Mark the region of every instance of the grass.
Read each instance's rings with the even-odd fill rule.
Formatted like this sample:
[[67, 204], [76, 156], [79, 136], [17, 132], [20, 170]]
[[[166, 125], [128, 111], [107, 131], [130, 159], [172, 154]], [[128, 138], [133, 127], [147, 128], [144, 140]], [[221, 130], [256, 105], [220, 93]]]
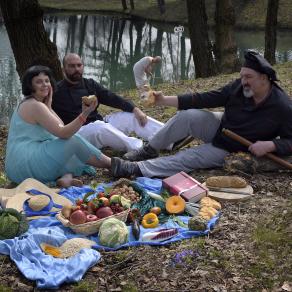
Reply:
[[[92, 13], [101, 12], [109, 13], [109, 12], [144, 18], [153, 21], [168, 22], [186, 24], [187, 22], [186, 0], [166, 0], [166, 11], [162, 16], [160, 13], [157, 6], [157, 1], [153, 0], [135, 0], [135, 10], [131, 11], [129, 10], [123, 11], [120, 0], [98, 0], [85, 0], [81, 1], [77, 0], [65, 0], [61, 1], [57, 0], [38, 0], [41, 6], [46, 9], [51, 9], [75, 11], [84, 11]], [[234, 0], [234, 5], [236, 13], [236, 27], [244, 29], [264, 29], [265, 23], [267, 0], [255, 0], [251, 1], [239, 0]], [[292, 28], [292, 19], [291, 15], [292, 7], [292, 1], [288, 0], [280, 0], [278, 15], [279, 28]], [[215, 0], [206, 0], [206, 7], [208, 18], [208, 22], [211, 26], [214, 25], [214, 20]], [[127, 8], [130, 8], [129, 3]]]
[[136, 286], [134, 282], [129, 282], [125, 284], [122, 289], [122, 292], [138, 292], [139, 290]]
[[96, 284], [84, 280], [80, 282], [73, 288], [73, 292], [92, 292], [96, 291], [97, 284]]
[[1, 285], [0, 286], [0, 292], [12, 292], [13, 290], [9, 287]]
[[254, 243], [254, 254], [256, 255], [254, 263], [248, 267], [247, 272], [251, 275], [259, 280], [265, 288], [273, 288], [278, 282], [282, 283], [285, 281], [292, 281], [292, 274], [286, 272], [292, 270], [292, 258], [291, 254], [292, 242], [291, 221], [292, 217], [292, 203], [289, 204], [284, 212], [270, 215], [258, 222], [252, 234], [252, 239]]

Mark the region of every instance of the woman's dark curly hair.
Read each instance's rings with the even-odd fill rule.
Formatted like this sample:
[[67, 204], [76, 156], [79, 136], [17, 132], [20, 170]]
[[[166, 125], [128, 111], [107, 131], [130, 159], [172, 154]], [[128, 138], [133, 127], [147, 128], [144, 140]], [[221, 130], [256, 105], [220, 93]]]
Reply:
[[55, 79], [54, 79], [51, 71], [48, 67], [39, 65], [34, 66], [30, 67], [29, 67], [24, 74], [22, 78], [22, 91], [23, 95], [27, 97], [31, 95], [33, 92], [32, 83], [32, 79], [36, 76], [37, 76], [41, 73], [43, 73], [49, 77], [50, 81], [53, 91], [54, 92], [56, 87], [56, 83]]

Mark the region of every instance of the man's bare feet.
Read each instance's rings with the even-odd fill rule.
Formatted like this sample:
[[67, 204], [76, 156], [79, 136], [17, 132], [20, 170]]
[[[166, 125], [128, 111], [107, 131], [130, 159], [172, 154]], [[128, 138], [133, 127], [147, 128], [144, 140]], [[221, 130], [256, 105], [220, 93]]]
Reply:
[[74, 178], [73, 178], [72, 174], [66, 174], [64, 175], [56, 181], [57, 186], [63, 188], [67, 188], [71, 186], [75, 186], [79, 187], [83, 186], [83, 182], [81, 180]]

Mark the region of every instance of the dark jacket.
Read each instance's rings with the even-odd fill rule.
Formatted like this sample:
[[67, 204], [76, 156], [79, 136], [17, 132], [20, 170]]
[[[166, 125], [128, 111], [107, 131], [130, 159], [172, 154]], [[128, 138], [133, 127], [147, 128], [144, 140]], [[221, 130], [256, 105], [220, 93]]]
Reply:
[[[63, 80], [57, 83], [57, 89], [53, 96], [52, 108], [59, 116], [63, 120], [64, 124], [68, 124], [78, 116], [82, 111], [82, 103], [81, 96], [96, 95], [98, 99], [98, 103], [97, 107], [102, 104], [122, 110], [128, 112], [132, 112], [135, 106], [133, 102], [126, 100], [122, 97], [114, 93], [103, 87], [92, 79], [83, 78], [81, 82], [75, 85], [71, 84], [65, 80]], [[91, 112], [87, 119], [86, 123], [93, 122], [97, 120], [103, 120], [102, 116], [96, 111]]]
[[222, 128], [226, 128], [247, 139], [252, 142], [261, 141], [273, 141], [276, 146], [276, 152], [280, 155], [292, 155], [292, 102], [288, 95], [279, 87], [273, 83], [270, 95], [261, 103], [256, 106], [252, 98], [246, 98], [243, 94], [243, 90], [240, 79], [238, 79], [219, 89], [203, 93], [179, 95], [178, 100], [179, 104], [178, 109], [183, 110], [194, 108], [200, 109], [205, 108], [225, 107], [225, 109], [220, 126], [212, 142], [214, 146], [225, 149], [231, 152], [243, 151], [247, 151], [247, 147], [243, 146], [237, 142], [232, 140], [222, 133]]

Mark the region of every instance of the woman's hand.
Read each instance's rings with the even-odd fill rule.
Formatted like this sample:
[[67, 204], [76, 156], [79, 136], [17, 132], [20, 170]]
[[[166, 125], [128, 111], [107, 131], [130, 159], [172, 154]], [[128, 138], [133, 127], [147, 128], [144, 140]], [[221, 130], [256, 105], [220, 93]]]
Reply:
[[44, 103], [46, 104], [49, 109], [51, 109], [52, 102], [53, 90], [51, 84], [49, 87], [49, 91], [48, 96], [44, 99]]
[[88, 115], [96, 109], [97, 105], [97, 100], [93, 102], [89, 105], [84, 104], [86, 103], [82, 103], [82, 114], [84, 117], [88, 117]]

